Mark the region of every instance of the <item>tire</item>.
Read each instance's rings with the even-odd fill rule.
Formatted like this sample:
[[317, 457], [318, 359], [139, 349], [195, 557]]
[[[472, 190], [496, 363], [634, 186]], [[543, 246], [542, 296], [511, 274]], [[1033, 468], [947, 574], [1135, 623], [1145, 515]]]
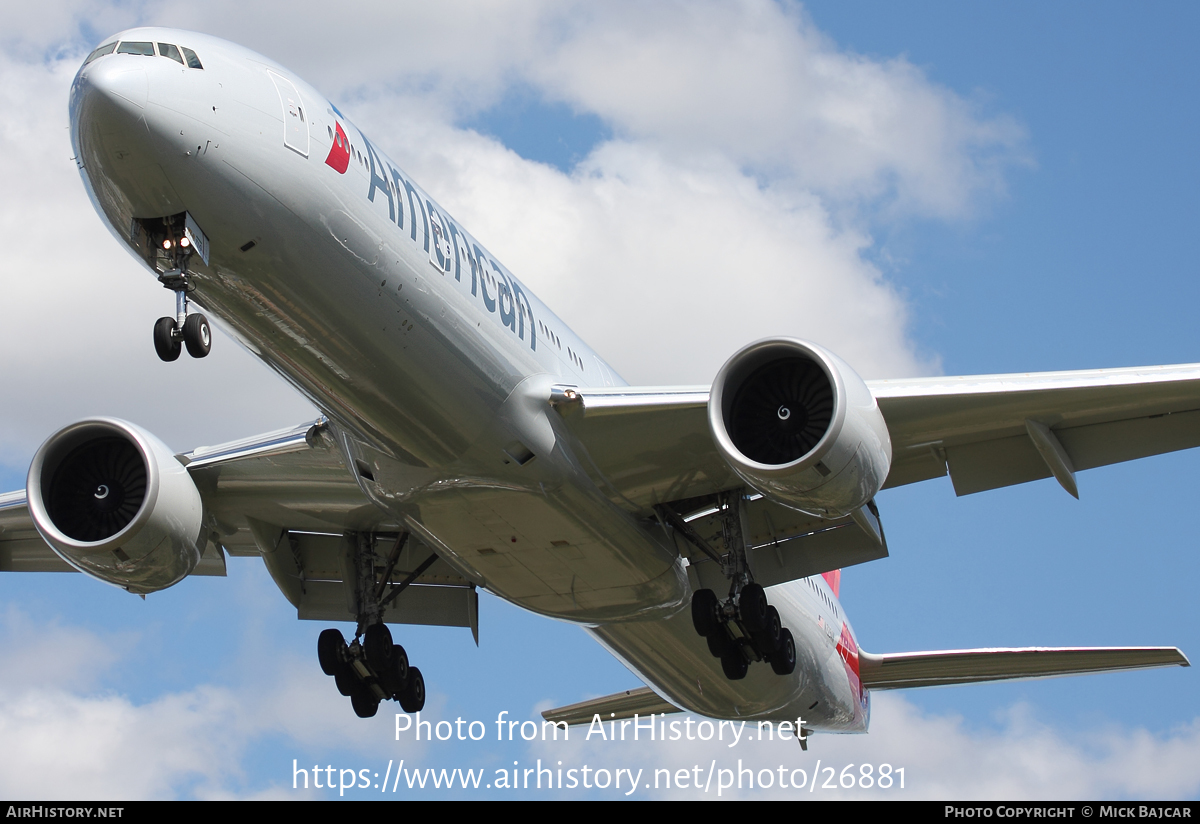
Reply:
[[207, 320], [203, 314], [196, 313], [187, 316], [182, 331], [183, 340], [190, 356], [194, 358], [203, 358], [210, 352], [212, 340], [211, 329]]
[[356, 715], [361, 718], [365, 718], [374, 717], [378, 711], [379, 701], [374, 697], [366, 686], [362, 685], [359, 689], [354, 690], [350, 697], [353, 709]]
[[728, 633], [723, 630], [707, 637], [706, 639], [710, 653], [713, 657], [722, 658], [731, 651], [736, 652], [736, 646], [729, 637]]
[[748, 584], [741, 592], [738, 606], [741, 620], [747, 631], [753, 634], [760, 632], [766, 628], [769, 614], [768, 610], [769, 606], [763, 588], [756, 584]]
[[410, 667], [406, 683], [399, 695], [399, 701], [405, 712], [412, 713], [420, 711], [425, 705], [425, 686], [422, 674], [418, 667]]
[[714, 592], [710, 589], [701, 589], [694, 593], [691, 602], [691, 611], [694, 628], [699, 635], [706, 638], [712, 635], [721, 628], [721, 622], [718, 617], [719, 602]]
[[317, 648], [318, 658], [322, 671], [328, 676], [335, 676], [343, 667], [343, 653], [346, 648], [344, 637], [339, 630], [331, 628], [321, 632], [318, 639]]
[[363, 643], [364, 650], [368, 664], [377, 676], [383, 676], [388, 672], [394, 645], [390, 631], [384, 623], [370, 625], [366, 630]]
[[781, 620], [777, 609], [773, 606], [768, 606], [768, 613], [767, 622], [763, 629], [754, 635], [754, 640], [760, 651], [764, 656], [769, 656], [778, 650], [782, 634]]
[[352, 696], [361, 683], [355, 674], [354, 674], [349, 667], [338, 671], [334, 675], [335, 681], [335, 685], [341, 695], [349, 697]]
[[159, 358], [165, 362], [171, 362], [177, 360], [181, 352], [182, 347], [180, 341], [175, 337], [176, 323], [175, 319], [168, 317], [161, 317], [154, 325], [153, 337], [155, 350]]
[[734, 648], [729, 652], [721, 657], [722, 669], [728, 680], [740, 680], [746, 677], [748, 669], [748, 663], [745, 658], [738, 649]]
[[794, 640], [791, 631], [785, 628], [781, 632], [779, 649], [771, 656], [770, 661], [772, 669], [777, 675], [789, 675], [794, 672], [796, 665], [796, 652]]
[[388, 671], [388, 676], [385, 680], [389, 691], [393, 696], [397, 696], [401, 693], [409, 678], [410, 667], [406, 652], [401, 645], [393, 645], [390, 667]]

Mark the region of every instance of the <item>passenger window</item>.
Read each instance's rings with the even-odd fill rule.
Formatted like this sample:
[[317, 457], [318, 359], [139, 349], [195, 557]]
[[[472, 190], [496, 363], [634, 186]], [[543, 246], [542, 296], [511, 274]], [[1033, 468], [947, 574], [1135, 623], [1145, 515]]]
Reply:
[[100, 57], [110, 54], [116, 49], [117, 43], [116, 41], [102, 46], [93, 51], [89, 56], [85, 62], [85, 65]]
[[117, 54], [125, 54], [149, 56], [154, 56], [155, 52], [152, 42], [141, 42], [132, 41], [128, 42], [122, 42], [117, 49]]
[[191, 68], [196, 69], [204, 69], [196, 53], [189, 48], [183, 47], [182, 49], [183, 53], [186, 58], [187, 65]]
[[172, 59], [183, 65], [184, 60], [179, 50], [175, 45], [163, 43], [157, 43], [159, 55], [165, 57]]

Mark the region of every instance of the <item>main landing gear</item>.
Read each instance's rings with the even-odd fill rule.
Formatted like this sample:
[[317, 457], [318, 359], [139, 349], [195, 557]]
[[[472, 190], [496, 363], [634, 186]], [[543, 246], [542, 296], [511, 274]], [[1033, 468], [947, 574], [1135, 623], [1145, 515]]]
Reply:
[[406, 652], [402, 646], [393, 643], [391, 633], [384, 623], [369, 626], [362, 639], [356, 638], [348, 646], [340, 630], [325, 629], [318, 638], [318, 659], [323, 672], [334, 677], [338, 692], [350, 698], [355, 714], [363, 718], [375, 716], [381, 701], [391, 699], [398, 701], [405, 712], [413, 713], [423, 709], [425, 701], [425, 686], [423, 676], [418, 668], [410, 666]]
[[722, 601], [712, 589], [700, 589], [693, 594], [691, 608], [693, 624], [697, 633], [706, 639], [710, 653], [720, 659], [725, 676], [732, 681], [746, 677], [751, 662], [766, 661], [777, 675], [793, 674], [796, 666], [796, 648], [792, 633], [782, 625], [778, 610], [769, 604], [763, 587], [755, 583], [747, 560], [743, 529], [743, 496], [740, 490], [721, 495], [719, 509], [725, 553], [720, 555], [677, 513], [668, 507], [660, 507], [660, 511], [679, 533], [719, 565], [730, 586], [728, 596]]
[[706, 639], [710, 653], [721, 660], [723, 673], [731, 680], [744, 679], [751, 661], [767, 661], [777, 675], [789, 675], [795, 671], [796, 651], [792, 632], [782, 626], [777, 608], [768, 604], [763, 587], [750, 582], [739, 589], [733, 587], [729, 597], [723, 603], [710, 588], [694, 592], [691, 605], [693, 624], [698, 634]]
[[[404, 647], [394, 643], [389, 629], [383, 621], [383, 615], [388, 603], [395, 599], [435, 561], [437, 556], [433, 554], [401, 583], [391, 585], [389, 581], [409, 537], [407, 531], [399, 535], [385, 564], [377, 555], [374, 537], [366, 532], [355, 535], [356, 596], [358, 612], [358, 625], [355, 637], [349, 645], [338, 629], [325, 629], [318, 638], [318, 659], [323, 672], [334, 677], [337, 688], [342, 695], [350, 697], [356, 716], [374, 717], [382, 700], [396, 700], [407, 713], [419, 712], [425, 705], [425, 684], [421, 671], [410, 664]], [[384, 571], [381, 578], [377, 573], [378, 567]]]

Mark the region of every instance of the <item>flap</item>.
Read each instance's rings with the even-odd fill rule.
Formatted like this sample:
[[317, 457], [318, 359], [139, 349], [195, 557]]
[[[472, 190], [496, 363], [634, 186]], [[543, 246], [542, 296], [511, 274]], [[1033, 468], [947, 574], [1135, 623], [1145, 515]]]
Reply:
[[893, 444], [893, 464], [886, 488], [950, 474], [958, 495], [1051, 477], [1057, 467], [1038, 447], [1029, 430], [1046, 429], [1062, 448], [1070, 470], [1080, 470], [1200, 446], [1200, 365], [1185, 365], [1024, 374], [971, 376], [868, 382], [886, 419]]

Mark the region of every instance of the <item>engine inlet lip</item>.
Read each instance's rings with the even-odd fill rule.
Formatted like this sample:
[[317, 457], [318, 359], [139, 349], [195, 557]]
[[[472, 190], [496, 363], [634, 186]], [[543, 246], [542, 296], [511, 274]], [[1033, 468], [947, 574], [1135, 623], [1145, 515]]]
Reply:
[[[766, 338], [747, 345], [733, 355], [723, 366], [713, 381], [707, 409], [711, 433], [720, 451], [737, 458], [745, 468], [763, 475], [786, 475], [814, 464], [828, 453], [843, 427], [846, 413], [846, 391], [840, 372], [831, 361], [822, 348], [794, 338]], [[728, 425], [737, 388], [757, 369], [770, 361], [787, 357], [799, 357], [814, 362], [820, 367], [834, 392], [834, 408], [826, 431], [810, 451], [791, 462], [783, 464], [764, 464], [747, 457], [731, 440]], [[727, 386], [733, 391], [725, 392]]]
[[[37, 530], [50, 545], [72, 549], [84, 553], [104, 553], [121, 546], [149, 520], [158, 496], [161, 478], [155, 462], [147, 459], [152, 452], [151, 446], [131, 424], [116, 418], [91, 418], [71, 424], [50, 436], [35, 453], [26, 481], [26, 498], [31, 517]], [[146, 474], [146, 491], [140, 507], [130, 522], [112, 536], [95, 542], [80, 541], [62, 532], [51, 518], [45, 502], [45, 496], [55, 471], [74, 450], [89, 441], [100, 437], [117, 437], [131, 442], [140, 455]]]

